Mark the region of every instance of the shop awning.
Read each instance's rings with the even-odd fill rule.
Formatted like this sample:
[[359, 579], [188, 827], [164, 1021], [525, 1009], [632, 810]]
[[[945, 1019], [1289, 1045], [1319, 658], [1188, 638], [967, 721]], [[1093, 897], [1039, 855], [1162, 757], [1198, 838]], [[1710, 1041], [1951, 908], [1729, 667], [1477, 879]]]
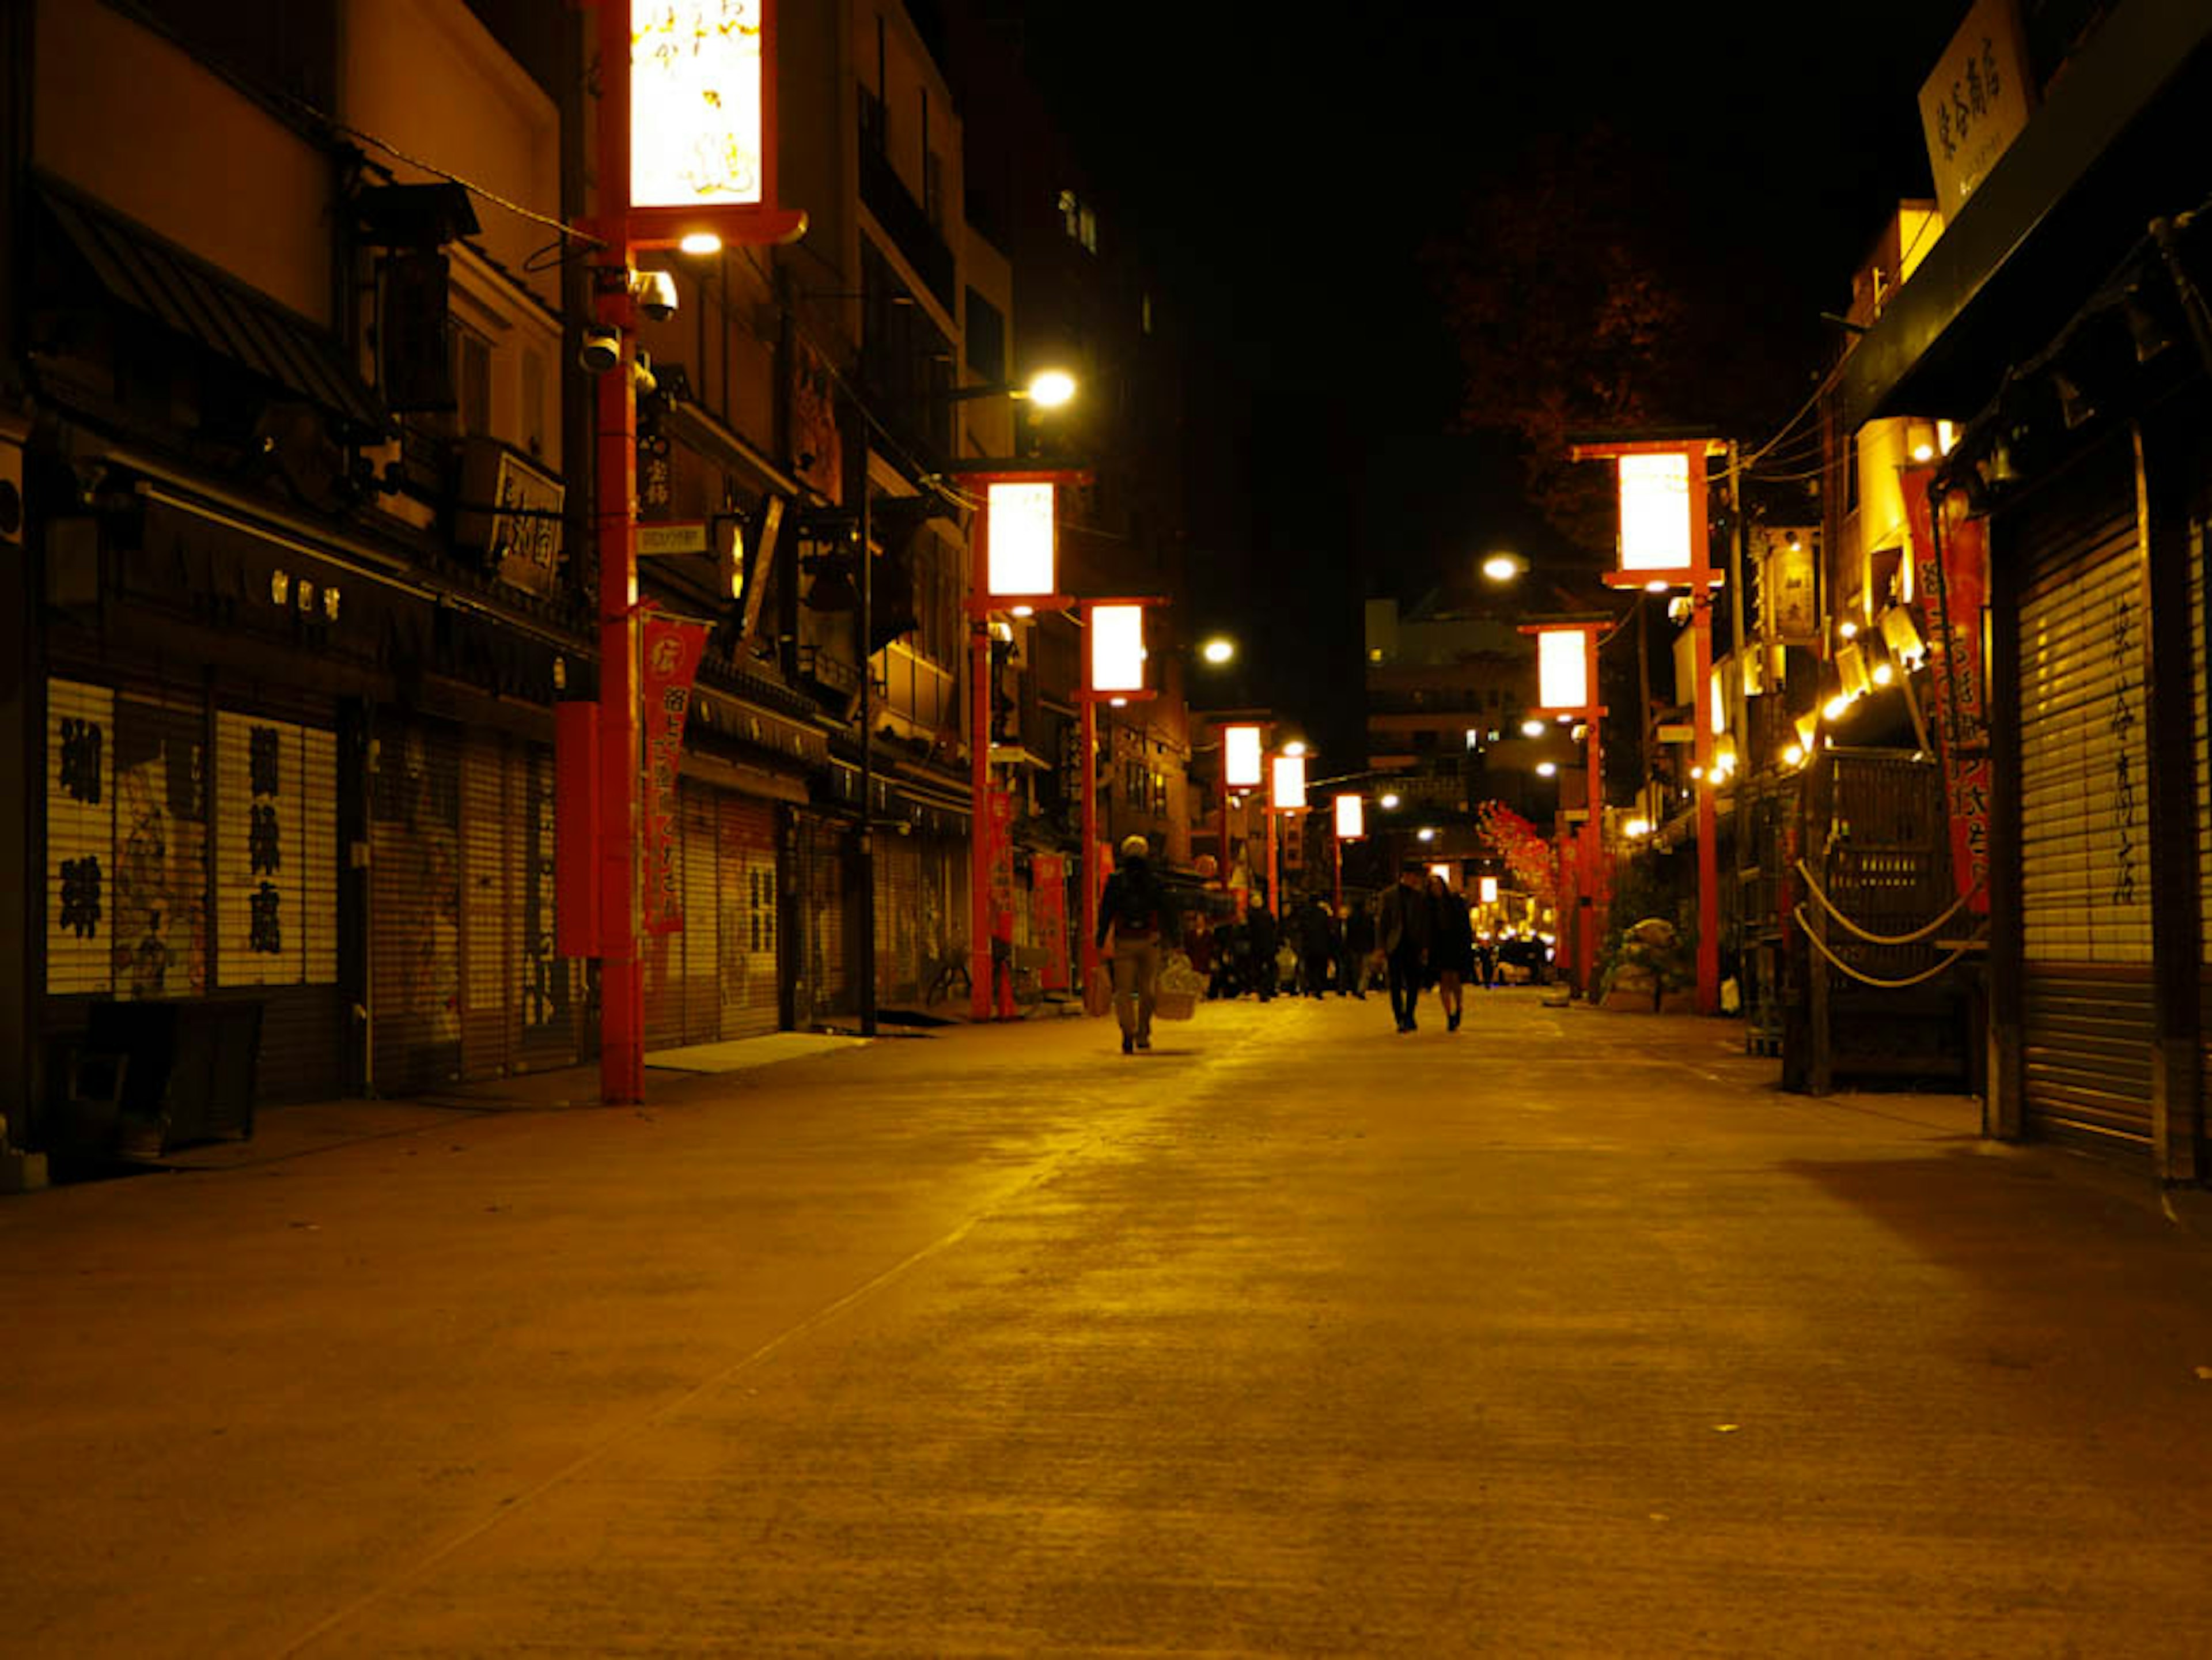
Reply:
[[38, 197], [52, 225], [108, 296], [179, 335], [231, 360], [256, 376], [340, 418], [364, 436], [381, 434], [389, 424], [374, 396], [349, 366], [337, 341], [321, 327], [112, 210], [49, 177], [37, 183]]

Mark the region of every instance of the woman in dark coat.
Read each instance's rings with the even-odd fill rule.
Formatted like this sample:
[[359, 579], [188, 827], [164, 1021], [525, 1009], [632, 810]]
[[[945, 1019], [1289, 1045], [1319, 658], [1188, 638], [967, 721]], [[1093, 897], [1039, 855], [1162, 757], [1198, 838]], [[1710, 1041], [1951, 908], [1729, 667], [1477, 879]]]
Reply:
[[1438, 979], [1439, 1001], [1446, 1014], [1448, 1031], [1457, 1030], [1462, 1010], [1462, 987], [1474, 971], [1474, 939], [1470, 911], [1465, 898], [1432, 872], [1426, 885], [1437, 928], [1437, 944], [1430, 965]]

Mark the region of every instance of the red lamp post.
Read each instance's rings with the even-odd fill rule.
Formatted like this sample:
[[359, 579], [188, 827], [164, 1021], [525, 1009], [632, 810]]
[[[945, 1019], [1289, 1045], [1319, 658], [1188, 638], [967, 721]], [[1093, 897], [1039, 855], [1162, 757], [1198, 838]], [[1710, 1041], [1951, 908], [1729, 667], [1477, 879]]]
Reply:
[[1728, 454], [1724, 441], [1700, 439], [1579, 444], [1570, 447], [1571, 460], [1613, 459], [1619, 471], [1621, 520], [1620, 569], [1605, 574], [1607, 585], [1663, 593], [1681, 586], [1690, 590], [1693, 654], [1692, 708], [1697, 794], [1699, 919], [1696, 967], [1697, 1011], [1710, 1015], [1719, 1010], [1718, 875], [1714, 721], [1711, 710], [1711, 590], [1725, 579], [1711, 563], [1706, 458]]
[[[1603, 828], [1603, 801], [1601, 725], [1606, 708], [1597, 702], [1597, 651], [1599, 637], [1610, 625], [1610, 618], [1523, 625], [1521, 631], [1537, 638], [1539, 679], [1537, 713], [1548, 717], [1569, 716], [1583, 722], [1586, 728], [1586, 818], [1581, 835], [1575, 839], [1573, 915], [1559, 919], [1559, 934], [1570, 942], [1568, 958], [1586, 998], [1593, 994], [1595, 946], [1594, 908], [1599, 897]], [[1562, 875], [1569, 862], [1562, 848]]]
[[[805, 231], [805, 216], [776, 201], [775, 0], [757, 0], [758, 30], [721, 32], [719, 7], [700, 0], [601, 0], [598, 15], [600, 75], [599, 198], [592, 233], [601, 245], [593, 319], [620, 341], [616, 364], [599, 378], [595, 454], [599, 616], [598, 891], [584, 906], [601, 965], [601, 1093], [607, 1104], [639, 1102], [643, 1093], [643, 978], [639, 955], [638, 806], [641, 782], [640, 684], [636, 655], [635, 305], [630, 258], [638, 249], [788, 242]], [[683, 40], [685, 51], [663, 54], [651, 48], [662, 34]]]
[[[1057, 487], [1088, 482], [1089, 474], [1076, 470], [1041, 470], [963, 472], [963, 482], [981, 489], [984, 502], [971, 543], [969, 597], [969, 738], [971, 778], [969, 970], [972, 1018], [979, 1022], [1012, 1014], [1008, 1000], [994, 998], [992, 942], [998, 926], [1011, 927], [1011, 894], [998, 895], [995, 890], [1012, 887], [1011, 806], [993, 784], [990, 629], [995, 614], [1065, 609], [1073, 602], [1055, 593]], [[1094, 903], [1086, 892], [1085, 915], [1095, 915]], [[1086, 741], [1096, 729], [1086, 717]]]
[[1076, 603], [1084, 631], [1084, 682], [1079, 692], [1082, 764], [1082, 854], [1081, 959], [1086, 1007], [1099, 970], [1097, 936], [1098, 904], [1104, 872], [1099, 862], [1096, 769], [1097, 706], [1102, 701], [1117, 706], [1137, 701], [1149, 701], [1157, 695], [1145, 685], [1144, 613], [1147, 607], [1169, 603], [1162, 597], [1079, 600]]

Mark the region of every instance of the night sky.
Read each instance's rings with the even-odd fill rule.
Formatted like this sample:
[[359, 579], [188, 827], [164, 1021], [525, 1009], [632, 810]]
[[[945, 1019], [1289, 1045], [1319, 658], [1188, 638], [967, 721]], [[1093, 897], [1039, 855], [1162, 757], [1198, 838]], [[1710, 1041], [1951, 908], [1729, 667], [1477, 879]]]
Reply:
[[1510, 443], [1453, 432], [1461, 396], [1459, 363], [1419, 255], [1462, 222], [1465, 203], [1519, 168], [1534, 148], [1607, 125], [1648, 169], [1632, 193], [1706, 276], [1708, 294], [1793, 370], [1776, 376], [1754, 442], [1799, 404], [1832, 344], [1817, 313], [1845, 308], [1850, 274], [1899, 198], [1930, 192], [1915, 99], [1965, 7], [1876, 0], [1849, 8], [1732, 0], [1698, 9], [1608, 5], [1442, 6], [1387, 0], [1340, 13], [1338, 27], [1255, 26], [1290, 14], [1252, 8], [1132, 0], [1110, 9], [1027, 0], [1027, 58], [1116, 218], [1134, 228], [1200, 338], [1229, 373], [1212, 416], [1231, 426], [1249, 415], [1255, 489], [1251, 525], [1200, 524], [1193, 603], [1206, 621], [1235, 626], [1257, 587], [1297, 587], [1309, 603], [1284, 608], [1297, 646], [1264, 672], [1269, 694], [1287, 699], [1317, 672], [1358, 684], [1357, 599], [1371, 593], [1415, 599], [1494, 543], [1522, 544], [1543, 565], [1575, 565], [1524, 508]]

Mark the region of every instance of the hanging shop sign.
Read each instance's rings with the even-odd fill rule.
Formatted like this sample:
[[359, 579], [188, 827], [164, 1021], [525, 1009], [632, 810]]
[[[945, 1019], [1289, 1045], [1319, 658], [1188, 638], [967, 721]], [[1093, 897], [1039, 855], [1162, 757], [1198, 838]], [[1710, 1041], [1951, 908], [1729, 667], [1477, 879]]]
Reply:
[[647, 933], [659, 934], [680, 931], [684, 923], [677, 838], [678, 772], [691, 689], [708, 634], [706, 625], [647, 614], [641, 632], [643, 714], [645, 751], [645, 839], [644, 924]]
[[2017, 0], [1978, 0], [1919, 93], [1918, 108], [1939, 204], [1945, 222], [1954, 220], [2008, 148], [2024, 129], [2031, 113], [2031, 88]]
[[[1984, 619], [1988, 577], [1987, 520], [1968, 516], [1963, 493], [1948, 493], [1942, 504], [1940, 561], [1935, 514], [1929, 491], [1935, 468], [1906, 469], [1903, 480], [1917, 585], [1928, 624], [1924, 648], [1933, 678], [1934, 704], [1943, 741], [1954, 872], [1960, 891], [1973, 895], [1969, 909], [1985, 915], [1988, 910], [1989, 818], [1991, 786]], [[1884, 619], [1883, 633], [1893, 655], [1908, 655], [1919, 642], [1917, 625], [1902, 611]]]
[[454, 538], [458, 545], [481, 550], [500, 581], [541, 597], [555, 593], [559, 572], [564, 485], [494, 440], [475, 438], [464, 444], [461, 465], [461, 506], [454, 515]]
[[633, 229], [673, 243], [688, 234], [710, 231], [727, 241], [788, 241], [804, 231], [805, 215], [778, 205], [775, 186], [776, 14], [774, 0], [604, 0], [608, 14], [602, 49], [627, 44], [629, 56], [629, 214]]

